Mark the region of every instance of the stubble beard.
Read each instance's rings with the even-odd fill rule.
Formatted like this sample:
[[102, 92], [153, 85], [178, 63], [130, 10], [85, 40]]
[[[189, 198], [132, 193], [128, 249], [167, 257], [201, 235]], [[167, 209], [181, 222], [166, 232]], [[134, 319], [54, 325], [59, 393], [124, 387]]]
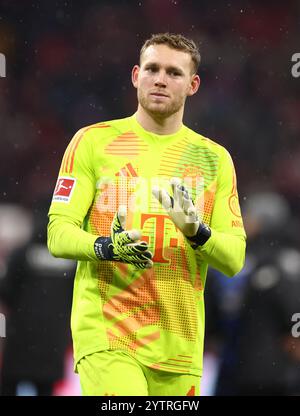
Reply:
[[141, 106], [145, 111], [153, 116], [153, 117], [158, 118], [166, 118], [171, 116], [176, 113], [181, 109], [184, 104], [185, 99], [184, 98], [180, 98], [175, 101], [168, 103], [164, 103], [160, 104], [150, 103], [150, 101], [147, 97], [143, 92], [139, 90], [138, 93], [138, 101]]

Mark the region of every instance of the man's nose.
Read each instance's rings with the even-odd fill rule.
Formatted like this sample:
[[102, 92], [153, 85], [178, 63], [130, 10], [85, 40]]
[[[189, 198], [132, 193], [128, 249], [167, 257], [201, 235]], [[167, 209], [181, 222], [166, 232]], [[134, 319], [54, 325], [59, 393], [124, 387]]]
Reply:
[[166, 76], [165, 72], [161, 71], [160, 70], [157, 74], [156, 81], [155, 79], [155, 84], [156, 86], [165, 87], [167, 85]]

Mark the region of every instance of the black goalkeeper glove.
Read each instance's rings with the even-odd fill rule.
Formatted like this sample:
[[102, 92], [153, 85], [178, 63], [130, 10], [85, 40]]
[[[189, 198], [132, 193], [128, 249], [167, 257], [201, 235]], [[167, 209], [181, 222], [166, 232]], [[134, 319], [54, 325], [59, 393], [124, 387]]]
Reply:
[[152, 258], [152, 254], [148, 249], [148, 244], [144, 241], [140, 241], [141, 233], [137, 230], [125, 230], [126, 218], [126, 207], [121, 206], [115, 215], [111, 227], [111, 233], [110, 237], [98, 237], [94, 244], [94, 249], [97, 256], [100, 260], [104, 260], [117, 261], [134, 265], [135, 267], [140, 269], [151, 268], [153, 265]]

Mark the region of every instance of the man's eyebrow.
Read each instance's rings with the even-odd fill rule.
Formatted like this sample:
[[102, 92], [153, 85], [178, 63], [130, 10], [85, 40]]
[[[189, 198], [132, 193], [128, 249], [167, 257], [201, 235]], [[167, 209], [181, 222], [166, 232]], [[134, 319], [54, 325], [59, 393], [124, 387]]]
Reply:
[[[176, 66], [171, 65], [166, 67], [167, 71], [176, 71], [182, 73], [183, 73], [183, 70], [180, 68]], [[154, 62], [149, 62], [145, 64], [145, 67], [153, 67], [158, 68], [161, 66], [158, 63]]]

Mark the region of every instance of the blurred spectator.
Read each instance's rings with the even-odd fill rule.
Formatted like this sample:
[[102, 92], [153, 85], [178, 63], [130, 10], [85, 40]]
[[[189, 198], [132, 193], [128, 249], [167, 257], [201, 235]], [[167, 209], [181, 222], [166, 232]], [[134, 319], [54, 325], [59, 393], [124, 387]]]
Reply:
[[51, 395], [55, 382], [62, 379], [64, 375], [64, 361], [67, 348], [70, 344], [69, 324], [74, 274], [74, 262], [68, 260], [56, 259], [50, 256], [46, 244], [46, 230], [48, 201], [39, 208], [35, 205], [34, 214], [34, 231], [31, 240], [21, 247], [17, 248], [10, 254], [5, 275], [0, 281], [0, 300], [5, 305], [6, 327], [6, 336], [3, 350], [1, 376], [1, 395]]
[[[0, 264], [4, 264], [6, 258], [10, 253], [14, 249], [20, 246], [25, 244], [31, 237], [32, 231], [32, 217], [31, 213], [27, 210], [15, 204], [0, 204]], [[1, 272], [0, 277], [1, 279]]]
[[300, 251], [281, 240], [279, 246], [261, 256], [258, 263], [250, 277], [249, 283], [246, 291], [240, 321], [237, 345], [237, 364], [235, 371], [236, 395], [300, 395], [300, 339], [292, 337], [292, 316], [300, 310]]
[[300, 262], [299, 239], [296, 225], [291, 216], [289, 207], [285, 199], [278, 194], [271, 191], [251, 194], [244, 205], [243, 213], [248, 237], [248, 249], [246, 265], [240, 276], [236, 276], [232, 281], [225, 280], [225, 276], [218, 276], [212, 271], [206, 288], [208, 309], [216, 312], [208, 318], [208, 328], [213, 334], [222, 333], [224, 339], [218, 340], [221, 347], [221, 360], [215, 394], [220, 395], [293, 395], [300, 394], [300, 341], [292, 336], [292, 316], [300, 310]]

